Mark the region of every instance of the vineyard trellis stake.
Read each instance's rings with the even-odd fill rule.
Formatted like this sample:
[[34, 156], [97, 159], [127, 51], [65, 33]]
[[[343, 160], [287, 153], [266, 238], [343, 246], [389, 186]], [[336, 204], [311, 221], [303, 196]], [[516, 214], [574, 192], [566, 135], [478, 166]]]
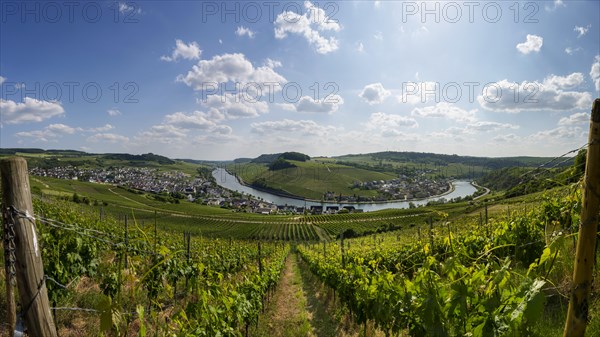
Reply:
[[57, 333], [49, 306], [41, 253], [37, 240], [35, 228], [35, 219], [31, 216], [33, 209], [26, 159], [18, 157], [12, 157], [0, 161], [0, 175], [2, 190], [3, 208], [12, 207], [10, 212], [2, 212], [4, 216], [8, 214], [13, 216], [3, 219], [4, 223], [13, 222], [15, 231], [15, 238], [16, 278], [22, 310], [21, 314], [25, 321], [30, 336], [56, 337]]
[[593, 281], [593, 271], [595, 262], [598, 221], [598, 216], [600, 209], [600, 98], [596, 98], [592, 107], [586, 164], [583, 184], [582, 205], [573, 276], [573, 280], [564, 332], [564, 337], [583, 337], [585, 333], [589, 310], [589, 298]]

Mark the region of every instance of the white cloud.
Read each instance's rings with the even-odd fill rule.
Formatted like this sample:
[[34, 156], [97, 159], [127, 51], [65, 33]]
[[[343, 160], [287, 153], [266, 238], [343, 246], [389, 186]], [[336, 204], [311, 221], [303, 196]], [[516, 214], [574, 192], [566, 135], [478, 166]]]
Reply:
[[249, 118], [257, 117], [268, 112], [269, 108], [267, 103], [263, 101], [253, 101], [252, 98], [244, 93], [238, 94], [231, 94], [227, 93], [223, 95], [209, 95], [203, 103], [206, 107], [219, 111], [226, 119]]
[[267, 58], [264, 63], [265, 66], [272, 69], [280, 67], [282, 67], [282, 62], [277, 60], [272, 60], [274, 59]]
[[383, 33], [380, 31], [376, 32], [373, 36], [373, 38], [379, 41], [383, 41], [384, 39]]
[[[510, 82], [505, 79], [487, 86], [477, 98], [481, 107], [487, 110], [500, 112], [515, 113], [526, 111], [538, 111], [542, 110], [555, 111], [567, 111], [577, 109], [587, 109], [591, 106], [592, 98], [589, 92], [568, 91], [562, 89], [564, 85], [577, 82], [578, 76], [569, 76], [565, 77], [555, 76], [547, 78], [542, 82], [525, 82], [520, 83]], [[572, 81], [573, 77], [577, 80]]]
[[582, 48], [581, 47], [571, 48], [573, 47], [568, 47], [566, 48], [565, 49], [565, 53], [567, 53], [569, 55], [575, 54], [574, 53], [582, 50]]
[[1, 76], [0, 77], [0, 85], [6, 81], [6, 78]]
[[478, 109], [470, 110], [465, 110], [459, 107], [449, 103], [445, 102], [440, 102], [435, 105], [419, 108], [414, 108], [411, 113], [411, 115], [416, 117], [433, 118], [445, 118], [462, 122], [473, 122], [476, 120], [475, 115]]
[[287, 37], [288, 33], [302, 35], [308, 42], [308, 43], [316, 48], [317, 53], [326, 54], [335, 51], [340, 47], [337, 39], [333, 37], [326, 38], [319, 32], [328, 31], [339, 31], [341, 27], [336, 20], [329, 18], [326, 14], [324, 10], [314, 5], [307, 0], [304, 4], [306, 9], [306, 14], [300, 15], [291, 11], [284, 12], [278, 15], [274, 23], [275, 27], [275, 37], [278, 39], [283, 39]]
[[519, 129], [519, 126], [517, 125], [506, 123], [502, 123], [490, 121], [476, 121], [478, 122], [469, 123], [465, 128], [470, 131], [470, 130], [480, 132], [488, 132], [495, 131], [503, 129]]
[[[441, 99], [440, 94], [442, 90], [440, 83], [436, 82], [426, 81], [421, 82], [406, 82], [402, 84], [401, 95], [396, 96], [399, 103], [406, 103], [414, 105], [420, 103], [435, 102], [439, 102]], [[418, 73], [415, 75], [418, 76]]]
[[[120, 2], [119, 3], [119, 12], [122, 14], [128, 14], [134, 12], [138, 14], [141, 14], [142, 10], [138, 7], [136, 3], [132, 3], [135, 5], [133, 6], [131, 6], [126, 3]], [[136, 8], [137, 6], [137, 10]]]
[[356, 49], [359, 53], [363, 53], [365, 50], [364, 51], [364, 46], [362, 42], [358, 42], [357, 45]]
[[553, 89], [572, 89], [580, 85], [584, 82], [584, 75], [581, 73], [573, 73], [567, 76], [561, 76], [551, 75], [544, 80], [543, 85]]
[[579, 26], [575, 26], [574, 31], [578, 33], [577, 39], [578, 38], [580, 38], [586, 34], [588, 34], [587, 33], [591, 27], [591, 24], [590, 24], [585, 27]]
[[136, 143], [149, 143], [156, 142], [154, 143], [173, 144], [179, 144], [183, 142], [188, 136], [186, 130], [178, 127], [174, 125], [166, 124], [161, 124], [159, 125], [153, 125], [149, 130], [139, 133], [135, 138]]
[[562, 126], [553, 129], [540, 131], [533, 134], [528, 137], [529, 138], [535, 140], [546, 142], [550, 141], [554, 142], [558, 142], [562, 139], [575, 139], [583, 137], [583, 132], [582, 128], [578, 127]]
[[595, 62], [593, 63], [589, 74], [591, 78], [595, 84], [596, 91], [600, 91], [600, 55], [595, 56]]
[[340, 105], [344, 103], [342, 97], [336, 94], [327, 96], [323, 99], [319, 100], [315, 100], [308, 96], [302, 96], [296, 105], [296, 111], [301, 112], [308, 112], [327, 113], [331, 114], [337, 111]]
[[563, 117], [559, 120], [558, 125], [561, 126], [581, 125], [586, 123], [589, 122], [590, 118], [588, 113], [582, 113], [576, 113], [571, 115], [567, 117]]
[[25, 97], [23, 102], [19, 103], [9, 100], [0, 99], [0, 119], [2, 123], [12, 124], [16, 124], [30, 122], [39, 122], [57, 116], [62, 116], [65, 112], [62, 106], [59, 102], [38, 100], [30, 97]]
[[293, 134], [308, 136], [325, 136], [339, 130], [332, 126], [323, 126], [311, 120], [294, 120], [284, 119], [284, 120], [253, 123], [250, 125], [252, 132], [260, 134], [268, 134], [266, 135], [277, 133], [288, 134], [292, 133]]
[[222, 83], [233, 82], [240, 85], [243, 89], [247, 83], [254, 83], [262, 86], [269, 83], [275, 83], [272, 87], [275, 91], [280, 90], [287, 80], [268, 66], [254, 67], [251, 62], [247, 60], [243, 54], [235, 53], [237, 54], [230, 54], [216, 55], [210, 60], [201, 60], [185, 75], [179, 75], [177, 80], [184, 83], [189, 86], [198, 91], [202, 90], [213, 89], [216, 83]]
[[78, 129], [69, 126], [64, 124], [50, 124], [41, 130], [27, 131], [17, 132], [15, 136], [22, 137], [32, 138], [36, 141], [46, 142], [51, 141], [66, 135], [74, 134]]
[[494, 142], [503, 143], [514, 143], [519, 142], [521, 141], [521, 137], [515, 134], [511, 133], [512, 134], [499, 135], [492, 138], [493, 143]]
[[381, 112], [375, 112], [370, 115], [369, 119], [366, 124], [367, 130], [375, 131], [379, 131], [383, 137], [393, 137], [405, 134], [398, 129], [404, 127], [410, 128], [414, 128], [418, 127], [418, 123], [415, 119], [398, 115], [392, 114], [388, 114]]
[[180, 39], [176, 39], [176, 45], [171, 54], [171, 56], [161, 56], [161, 60], [169, 62], [176, 61], [181, 58], [188, 60], [196, 60], [200, 58], [202, 51], [197, 43], [193, 41], [192, 43], [186, 44]]
[[[110, 124], [105, 124], [105, 125], [100, 127], [92, 128], [85, 130], [87, 132], [100, 133], [112, 130], [115, 127]], [[78, 129], [79, 132], [82, 129]]]
[[382, 84], [383, 83], [377, 82], [379, 83], [374, 83], [366, 85], [363, 89], [359, 95], [365, 101], [370, 105], [382, 103], [387, 97], [391, 95], [390, 91], [385, 89]]
[[554, 0], [552, 6], [548, 5], [545, 6], [546, 11], [553, 11], [561, 7], [566, 7], [566, 6], [563, 1], [564, 0]]
[[216, 123], [210, 120], [206, 113], [200, 111], [196, 111], [190, 114], [186, 114], [182, 112], [177, 112], [165, 116], [165, 123], [173, 125], [181, 128], [194, 129], [210, 129], [215, 127]]
[[274, 104], [284, 110], [289, 111], [296, 111], [296, 107], [294, 104], [290, 103], [276, 103]]
[[117, 116], [121, 115], [121, 113], [119, 109], [115, 108], [110, 108], [112, 109], [107, 110], [108, 115], [111, 116]]
[[238, 26], [236, 31], [236, 35], [240, 36], [240, 37], [245, 35], [252, 39], [255, 35], [255, 32], [248, 28], [243, 26]]
[[115, 143], [119, 143], [124, 144], [129, 142], [129, 138], [128, 137], [112, 133], [97, 133], [87, 138], [88, 143], [89, 142], [99, 143], [101, 142], [114, 144]]
[[522, 43], [517, 44], [516, 47], [521, 54], [528, 54], [532, 52], [539, 52], [543, 44], [543, 38], [539, 36], [535, 35], [528, 34], [526, 37], [526, 41]]

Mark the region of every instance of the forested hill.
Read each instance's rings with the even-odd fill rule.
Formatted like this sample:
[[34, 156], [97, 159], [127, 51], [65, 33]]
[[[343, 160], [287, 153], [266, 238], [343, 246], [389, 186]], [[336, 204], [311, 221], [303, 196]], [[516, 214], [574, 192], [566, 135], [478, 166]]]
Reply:
[[[546, 157], [531, 157], [527, 156], [509, 157], [483, 157], [465, 156], [429, 153], [411, 152], [401, 152], [388, 151], [365, 154], [350, 154], [333, 158], [339, 161], [362, 161], [369, 159], [374, 162], [384, 161], [443, 166], [450, 164], [461, 164], [469, 166], [477, 166], [486, 168], [492, 170], [510, 167], [531, 167], [541, 165], [553, 159]], [[572, 161], [567, 161], [561, 166], [568, 166], [572, 164]]]

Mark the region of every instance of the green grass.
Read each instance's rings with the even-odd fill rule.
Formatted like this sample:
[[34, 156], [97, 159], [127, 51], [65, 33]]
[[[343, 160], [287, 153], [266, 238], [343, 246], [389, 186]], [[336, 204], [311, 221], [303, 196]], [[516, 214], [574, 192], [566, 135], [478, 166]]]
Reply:
[[327, 162], [311, 160], [306, 162], [291, 161], [296, 167], [273, 171], [269, 171], [266, 165], [251, 163], [239, 165], [231, 165], [227, 168], [234, 173], [238, 174], [243, 181], [249, 184], [258, 179], [264, 179], [269, 188], [286, 192], [298, 196], [320, 200], [325, 192], [333, 192], [337, 195], [349, 195], [376, 196], [378, 191], [353, 189], [352, 186], [356, 181], [363, 182], [377, 180], [388, 180], [396, 178], [396, 174], [378, 172]]

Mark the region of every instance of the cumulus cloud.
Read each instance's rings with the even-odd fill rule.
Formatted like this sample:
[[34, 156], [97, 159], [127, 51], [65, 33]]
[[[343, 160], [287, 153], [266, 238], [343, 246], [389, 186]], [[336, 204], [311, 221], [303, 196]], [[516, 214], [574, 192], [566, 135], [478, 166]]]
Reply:
[[269, 108], [267, 102], [254, 100], [244, 93], [238, 94], [229, 94], [227, 93], [223, 95], [209, 95], [203, 103], [207, 107], [218, 111], [223, 117], [227, 119], [250, 118], [257, 117], [268, 112]]
[[54, 117], [63, 115], [65, 112], [60, 102], [39, 100], [29, 97], [25, 97], [23, 102], [19, 103], [9, 100], [0, 99], [0, 114], [2, 123], [11, 124], [15, 124], [31, 122], [39, 122]]
[[521, 137], [515, 134], [511, 133], [510, 134], [500, 135], [493, 137], [492, 140], [493, 142], [504, 143], [512, 143], [519, 142], [521, 141]]
[[548, 142], [546, 141], [553, 141], [555, 142], [561, 139], [575, 139], [583, 137], [583, 132], [582, 128], [578, 127], [566, 126], [560, 126], [553, 129], [540, 131], [533, 134], [528, 137], [533, 140]]
[[50, 124], [41, 130], [27, 131], [17, 132], [16, 135], [18, 137], [23, 137], [32, 138], [36, 141], [47, 142], [51, 141], [66, 135], [74, 134], [78, 129], [69, 126], [64, 124]]
[[210, 89], [214, 89], [215, 84], [231, 82], [239, 83], [242, 88], [249, 83], [255, 83], [261, 86], [272, 83], [272, 90], [281, 90], [281, 88], [287, 81], [284, 77], [274, 71], [272, 67], [267, 66], [255, 67], [245, 58], [244, 54], [237, 53], [231, 54], [216, 55], [210, 60], [201, 60], [185, 75], [179, 75], [177, 80], [184, 83], [197, 91]]
[[559, 120], [558, 125], [560, 126], [564, 126], [581, 125], [589, 122], [590, 118], [589, 113], [585, 113], [581, 112], [583, 113], [576, 113], [571, 115], [567, 117], [563, 117]]
[[589, 29], [591, 28], [591, 24], [590, 24], [585, 27], [579, 26], [575, 26], [574, 31], [578, 33], [578, 34], [577, 38], [581, 38], [583, 36], [588, 33]]
[[472, 122], [476, 120], [475, 115], [478, 109], [470, 110], [466, 110], [452, 104], [445, 102], [440, 102], [435, 105], [418, 108], [414, 108], [410, 114], [415, 117], [432, 118], [445, 118], [462, 122]]
[[176, 45], [172, 52], [170, 56], [161, 56], [161, 60], [165, 61], [170, 62], [176, 61], [181, 58], [188, 60], [196, 60], [200, 58], [202, 51], [199, 46], [196, 42], [192, 42], [186, 45], [181, 39], [176, 39]]
[[327, 16], [324, 10], [314, 5], [307, 0], [304, 4], [307, 13], [301, 15], [291, 11], [284, 12], [278, 15], [274, 23], [275, 27], [275, 37], [278, 39], [284, 39], [290, 34], [296, 34], [302, 36], [316, 49], [317, 53], [326, 54], [335, 51], [340, 47], [337, 39], [333, 37], [327, 38], [321, 35], [321, 32], [328, 31], [339, 31], [341, 28], [337, 21]]
[[385, 89], [383, 85], [379, 83], [374, 83], [366, 85], [363, 89], [359, 95], [365, 101], [370, 105], [382, 103], [387, 97], [391, 95], [390, 91]]
[[595, 84], [595, 87], [596, 91], [600, 91], [600, 55], [595, 56], [595, 62], [593, 63], [589, 74], [591, 78]]
[[277, 121], [269, 121], [253, 123], [251, 125], [251, 131], [259, 134], [266, 135], [277, 133], [290, 134], [290, 133], [299, 135], [310, 136], [325, 136], [338, 130], [338, 129], [332, 126], [323, 126], [311, 120], [294, 120], [284, 119]]
[[526, 37], [526, 41], [522, 43], [520, 43], [516, 45], [517, 50], [523, 54], [528, 54], [532, 52], [539, 52], [543, 44], [543, 38], [539, 36], [535, 35], [528, 34]]
[[467, 124], [466, 130], [470, 131], [483, 132], [488, 132], [500, 130], [505, 129], [519, 129], [519, 126], [517, 125], [506, 123], [502, 123], [490, 121], [478, 121]]
[[110, 108], [112, 109], [107, 110], [108, 115], [111, 116], [117, 116], [121, 115], [121, 113], [119, 109], [115, 108]]
[[0, 85], [6, 81], [6, 78], [2, 76], [0, 76]]
[[334, 94], [335, 95], [330, 95], [320, 100], [316, 100], [309, 96], [305, 96], [301, 97], [295, 107], [297, 112], [307, 112], [326, 113], [330, 114], [336, 112], [340, 106], [345, 102], [340, 95]]
[[282, 62], [277, 60], [272, 60], [274, 59], [267, 58], [265, 61], [264, 65], [269, 68], [273, 69], [278, 67], [282, 67]]
[[481, 107], [487, 110], [500, 112], [515, 113], [519, 113], [525, 111], [537, 111], [541, 110], [556, 111], [567, 111], [577, 109], [587, 109], [591, 106], [592, 98], [589, 92], [583, 92], [564, 90], [571, 85], [577, 85], [580, 79], [578, 75], [565, 77], [551, 76], [540, 82], [536, 81], [530, 82], [525, 81], [521, 83], [510, 82], [505, 79], [488, 86], [477, 99]]
[[[90, 132], [97, 132], [97, 133], [109, 131], [115, 128], [110, 124], [105, 124], [105, 125], [100, 127], [92, 128], [83, 131]], [[81, 130], [79, 127], [78, 130]]]
[[110, 144], [119, 143], [124, 144], [129, 142], [129, 138], [128, 137], [112, 133], [97, 133], [87, 138], [88, 143], [89, 142], [98, 143], [112, 143]]
[[582, 73], [576, 72], [578, 73], [573, 73], [567, 76], [561, 76], [551, 75], [544, 79], [543, 84], [548, 87], [554, 89], [572, 89], [580, 85], [584, 82], [584, 77]]
[[165, 122], [171, 125], [182, 128], [197, 129], [209, 129], [213, 128], [217, 125], [214, 121], [210, 120], [206, 113], [200, 111], [196, 111], [190, 114], [186, 114], [182, 112], [176, 112], [165, 116]]
[[366, 124], [367, 130], [375, 131], [379, 131], [383, 137], [391, 137], [400, 136], [404, 133], [399, 130], [401, 128], [414, 128], [418, 127], [418, 123], [415, 119], [394, 114], [388, 114], [381, 112], [375, 112], [370, 115], [369, 119]]
[[[408, 103], [414, 105], [419, 103], [436, 102], [440, 102], [441, 98], [440, 95], [442, 91], [441, 85], [437, 82], [427, 81], [420, 82], [406, 82], [402, 84], [401, 94], [397, 96], [398, 102], [403, 103]], [[416, 75], [418, 76], [418, 72]]]
[[236, 35], [240, 36], [240, 37], [245, 35], [252, 39], [255, 35], [255, 32], [248, 28], [243, 26], [238, 26], [236, 31]]

